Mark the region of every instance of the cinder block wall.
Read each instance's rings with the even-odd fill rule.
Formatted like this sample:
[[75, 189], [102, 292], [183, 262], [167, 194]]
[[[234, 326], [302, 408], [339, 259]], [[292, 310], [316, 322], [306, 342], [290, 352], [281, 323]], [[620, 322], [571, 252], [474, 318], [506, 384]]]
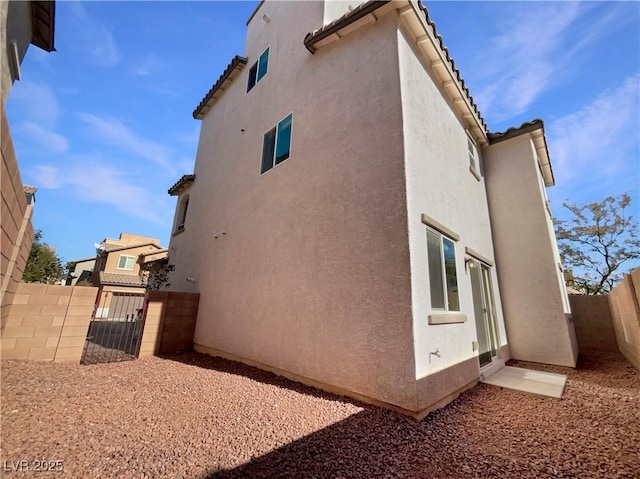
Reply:
[[161, 291], [152, 291], [147, 294], [147, 307], [145, 324], [139, 357], [144, 357], [159, 354], [190, 350], [193, 348], [193, 340], [199, 300], [199, 294]]
[[631, 274], [626, 275], [624, 280], [609, 293], [608, 298], [615, 332], [619, 349], [631, 364], [640, 371], [640, 305], [639, 301], [640, 295], [640, 268], [636, 268]]
[[600, 351], [618, 351], [618, 345], [609, 306], [609, 301], [607, 295], [569, 295], [569, 298], [579, 351], [595, 350]]
[[1, 359], [29, 359], [79, 363], [82, 353], [97, 294], [98, 289], [93, 287], [74, 287], [27, 283], [19, 283], [8, 311], [6, 322], [2, 329], [0, 352]]
[[1, 145], [0, 149], [2, 158], [0, 175], [1, 185], [1, 201], [0, 224], [1, 228], [0, 249], [0, 324], [4, 328], [9, 312], [9, 305], [13, 302], [13, 298], [22, 276], [34, 236], [33, 228], [30, 221], [33, 207], [27, 204], [4, 107], [2, 102], [1, 115]]

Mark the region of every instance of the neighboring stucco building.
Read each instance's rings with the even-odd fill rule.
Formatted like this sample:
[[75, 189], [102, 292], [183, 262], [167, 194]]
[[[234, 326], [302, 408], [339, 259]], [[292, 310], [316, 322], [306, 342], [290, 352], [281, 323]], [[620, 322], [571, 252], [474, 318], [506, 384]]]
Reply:
[[93, 285], [100, 287], [102, 291], [134, 292], [144, 292], [146, 287], [146, 279], [143, 273], [142, 265], [147, 262], [167, 257], [167, 249], [162, 247], [159, 239], [126, 233], [122, 232], [118, 239], [106, 238], [98, 245], [92, 276]]
[[36, 187], [23, 185], [5, 110], [5, 103], [15, 80], [21, 80], [20, 67], [30, 43], [49, 52], [54, 51], [55, 2], [35, 1], [12, 1], [0, 1], [0, 37], [2, 44], [0, 50], [1, 105], [1, 148], [2, 162], [0, 174], [2, 181], [1, 190], [2, 208], [0, 216], [1, 232], [0, 244], [1, 248], [0, 263], [0, 312], [2, 328], [4, 328], [9, 306], [12, 302], [18, 283], [21, 279], [34, 237], [34, 231], [31, 223]]
[[512, 357], [575, 367], [577, 353], [544, 188], [554, 182], [541, 120], [498, 134], [491, 134], [424, 8], [419, 2], [262, 2], [248, 21], [245, 56], [236, 56], [193, 113], [203, 123], [193, 175], [184, 175], [168, 192], [178, 198], [170, 249], [172, 290], [201, 293], [194, 341], [196, 350], [246, 362], [294, 379], [418, 416], [447, 403]]
[[96, 257], [73, 261], [73, 270], [69, 272], [69, 274], [66, 280], [66, 285], [75, 286], [93, 286], [93, 281], [92, 277], [95, 266]]

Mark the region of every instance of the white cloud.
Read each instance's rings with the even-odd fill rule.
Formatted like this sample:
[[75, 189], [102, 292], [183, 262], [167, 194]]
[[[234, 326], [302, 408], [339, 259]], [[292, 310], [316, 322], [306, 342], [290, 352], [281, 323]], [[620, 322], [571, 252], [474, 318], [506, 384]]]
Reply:
[[109, 28], [91, 17], [85, 7], [79, 1], [64, 3], [70, 10], [71, 14], [75, 19], [77, 41], [75, 44], [79, 50], [88, 55], [90, 62], [97, 66], [108, 67], [112, 67], [118, 64], [119, 60], [119, 53], [113, 36]]
[[94, 132], [103, 140], [111, 144], [119, 146], [140, 157], [161, 166], [170, 171], [172, 171], [170, 160], [172, 151], [164, 145], [148, 140], [139, 137], [119, 121], [112, 119], [101, 118], [95, 115], [87, 113], [82, 113], [78, 115], [81, 120], [92, 128]]
[[496, 25], [501, 33], [491, 39], [486, 53], [481, 59], [480, 73], [486, 86], [475, 97], [485, 115], [494, 121], [498, 121], [512, 117], [525, 111], [549, 86], [555, 70], [563, 65], [556, 57], [557, 50], [562, 47], [563, 35], [581, 13], [581, 5], [573, 2], [564, 2], [556, 4], [537, 4], [535, 10], [525, 3], [526, 8], [520, 10], [507, 22]]
[[40, 165], [41, 166], [36, 166], [31, 176], [33, 176], [36, 181], [37, 186], [48, 189], [55, 189], [59, 188], [63, 185], [63, 181], [60, 178], [60, 174], [58, 169], [52, 166], [48, 166]]
[[133, 74], [137, 76], [150, 76], [155, 74], [165, 69], [167, 65], [163, 62], [158, 59], [152, 52], [141, 62], [135, 65], [133, 69]]
[[33, 123], [40, 124], [54, 125], [58, 120], [60, 116], [60, 110], [57, 98], [53, 89], [45, 85], [26, 80], [15, 85], [11, 92], [10, 100], [21, 113], [22, 117]]
[[112, 207], [126, 214], [162, 225], [167, 221], [166, 212], [171, 210], [166, 194], [163, 189], [162, 194], [150, 192], [139, 185], [128, 182], [128, 176], [112, 166], [99, 162], [97, 158], [82, 158], [81, 161], [63, 169], [47, 165], [38, 165], [30, 175], [36, 179], [36, 186], [47, 189], [66, 188], [71, 196], [81, 201], [100, 204]]
[[584, 183], [592, 179], [604, 185], [617, 181], [618, 175], [638, 174], [638, 151], [640, 140], [640, 73], [626, 79], [619, 87], [601, 93], [595, 100], [571, 114], [556, 120], [548, 127], [549, 146], [556, 178], [559, 183], [570, 185], [579, 179]]
[[39, 144], [51, 153], [58, 154], [67, 153], [69, 146], [69, 142], [65, 137], [52, 131], [50, 131], [34, 123], [26, 122], [17, 127], [16, 132], [28, 136], [34, 142]]

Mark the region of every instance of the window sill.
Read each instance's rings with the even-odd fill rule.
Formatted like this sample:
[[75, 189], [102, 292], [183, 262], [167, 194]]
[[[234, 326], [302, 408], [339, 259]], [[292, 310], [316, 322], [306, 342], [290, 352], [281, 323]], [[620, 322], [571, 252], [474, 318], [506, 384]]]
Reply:
[[469, 170], [474, 177], [475, 177], [477, 181], [481, 181], [482, 178], [480, 174], [476, 169], [475, 167], [471, 166], [470, 165]]
[[463, 323], [467, 322], [467, 317], [465, 314], [457, 313], [440, 313], [436, 314], [432, 314], [428, 316], [428, 325], [451, 324]]
[[185, 229], [184, 225], [180, 225], [173, 233], [172, 236], [175, 236], [180, 234], [184, 232], [185, 230]]

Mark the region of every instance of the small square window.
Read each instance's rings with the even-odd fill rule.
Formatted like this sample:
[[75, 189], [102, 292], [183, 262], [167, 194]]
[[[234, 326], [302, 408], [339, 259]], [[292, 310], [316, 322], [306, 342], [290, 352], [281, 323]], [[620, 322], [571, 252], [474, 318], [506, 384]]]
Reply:
[[290, 156], [291, 139], [292, 131], [292, 113], [278, 123], [276, 127], [271, 129], [264, 135], [261, 172], [264, 173], [285, 160]]
[[134, 268], [135, 257], [134, 256], [124, 255], [120, 255], [119, 257], [117, 269], [127, 270], [132, 271]]

